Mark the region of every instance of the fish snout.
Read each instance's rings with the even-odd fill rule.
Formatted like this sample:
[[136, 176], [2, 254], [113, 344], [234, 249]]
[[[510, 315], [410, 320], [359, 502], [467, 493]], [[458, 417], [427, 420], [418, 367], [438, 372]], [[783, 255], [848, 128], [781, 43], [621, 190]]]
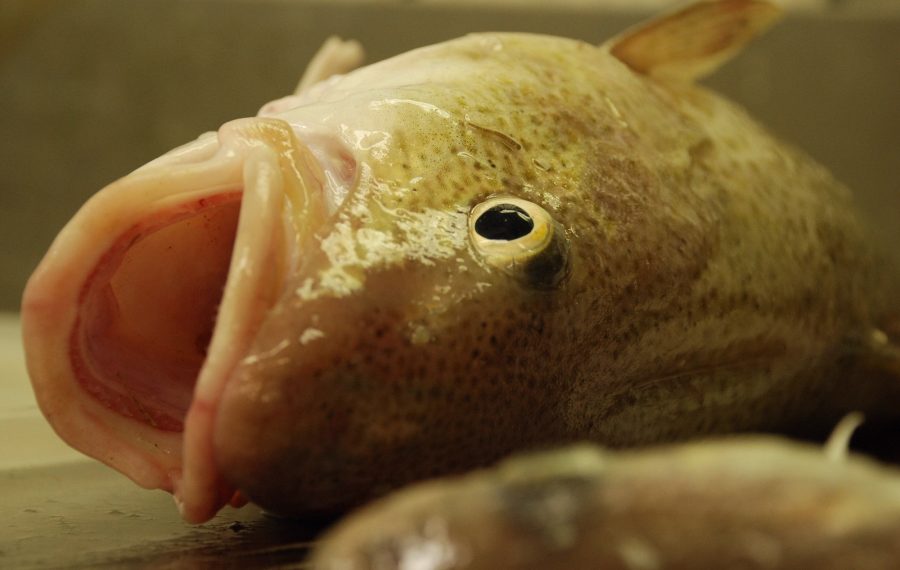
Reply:
[[221, 505], [232, 500], [233, 491], [219, 477], [210, 453], [212, 423], [224, 384], [250, 342], [258, 325], [277, 297], [303, 243], [330, 213], [327, 178], [318, 158], [295, 135], [290, 125], [278, 119], [241, 119], [174, 150], [104, 188], [89, 200], [64, 228], [32, 276], [23, 297], [23, 337], [29, 370], [39, 405], [59, 435], [77, 449], [112, 466], [143, 486], [177, 492], [186, 519], [197, 522], [210, 518]]

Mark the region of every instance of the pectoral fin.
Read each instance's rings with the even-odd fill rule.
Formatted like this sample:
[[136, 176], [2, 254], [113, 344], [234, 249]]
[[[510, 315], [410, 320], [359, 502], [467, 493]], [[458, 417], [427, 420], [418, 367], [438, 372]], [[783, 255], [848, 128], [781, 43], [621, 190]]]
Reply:
[[343, 74], [353, 70], [361, 65], [365, 57], [363, 48], [360, 43], [354, 40], [343, 40], [336, 36], [330, 36], [323, 44], [308, 65], [295, 91], [295, 95], [301, 94], [311, 86], [334, 75]]
[[261, 117], [271, 117], [309, 102], [309, 95], [313, 87], [334, 76], [345, 74], [359, 67], [365, 59], [365, 53], [360, 43], [354, 40], [343, 40], [336, 36], [329, 36], [311, 60], [298, 83], [293, 94], [270, 102], [263, 106], [257, 114]]
[[859, 412], [851, 412], [844, 417], [836, 426], [825, 444], [825, 454], [828, 459], [835, 462], [843, 462], [847, 460], [850, 449], [850, 441], [854, 433], [864, 422], [865, 418], [863, 414]]
[[780, 10], [769, 2], [757, 0], [719, 0], [694, 3], [682, 9], [640, 25], [610, 41], [609, 48], [613, 55], [638, 73], [688, 82], [709, 74], [740, 51], [745, 44], [768, 28], [780, 15]]

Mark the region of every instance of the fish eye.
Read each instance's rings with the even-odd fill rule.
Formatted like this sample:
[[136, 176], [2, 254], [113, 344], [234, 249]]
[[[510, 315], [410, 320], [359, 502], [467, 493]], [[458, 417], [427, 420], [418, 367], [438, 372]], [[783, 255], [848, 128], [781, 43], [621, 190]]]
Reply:
[[545, 289], [557, 286], [565, 275], [567, 266], [567, 248], [563, 230], [544, 208], [532, 202], [512, 196], [494, 196], [474, 206], [469, 215], [469, 234], [475, 249], [488, 264], [497, 267], [531, 287]]
[[490, 207], [479, 215], [474, 224], [474, 230], [478, 235], [487, 239], [510, 241], [526, 236], [534, 229], [534, 221], [525, 210], [512, 204], [502, 203]]

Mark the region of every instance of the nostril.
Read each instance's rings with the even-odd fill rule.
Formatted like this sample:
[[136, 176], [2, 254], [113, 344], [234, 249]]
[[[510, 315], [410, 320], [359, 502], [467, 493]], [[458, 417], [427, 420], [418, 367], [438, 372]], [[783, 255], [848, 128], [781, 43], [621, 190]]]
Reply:
[[355, 186], [358, 174], [358, 165], [355, 155], [343, 140], [330, 133], [309, 133], [303, 132], [299, 137], [313, 155], [322, 169], [325, 179], [324, 183], [328, 213], [333, 214], [345, 200], [351, 189]]

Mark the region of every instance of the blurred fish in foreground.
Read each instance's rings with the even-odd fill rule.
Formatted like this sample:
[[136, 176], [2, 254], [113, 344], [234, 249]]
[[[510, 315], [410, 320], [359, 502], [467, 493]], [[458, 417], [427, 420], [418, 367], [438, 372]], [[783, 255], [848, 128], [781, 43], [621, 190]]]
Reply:
[[860, 457], [830, 457], [819, 448], [769, 437], [735, 437], [618, 453], [586, 445], [507, 460], [495, 468], [461, 477], [419, 484], [369, 506], [342, 522], [322, 540], [311, 565], [315, 570], [396, 570], [410, 568], [434, 570], [684, 570], [702, 568], [739, 568], [777, 570], [877, 570], [895, 569], [900, 556], [900, 472]]

